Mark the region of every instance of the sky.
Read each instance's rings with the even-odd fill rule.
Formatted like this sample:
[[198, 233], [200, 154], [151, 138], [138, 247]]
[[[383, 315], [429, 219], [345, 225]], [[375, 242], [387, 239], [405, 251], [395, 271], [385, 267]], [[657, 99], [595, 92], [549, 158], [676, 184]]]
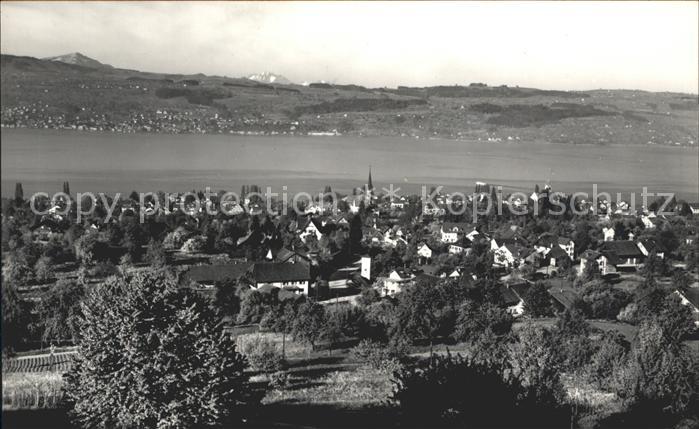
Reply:
[[1, 2], [0, 7], [0, 50], [5, 54], [41, 57], [80, 52], [99, 61], [123, 68], [172, 73], [201, 73], [237, 77], [267, 71], [281, 74], [297, 83], [310, 82], [352, 83], [375, 87], [404, 85], [413, 86], [467, 84], [477, 82], [564, 90], [609, 89], [637, 89], [699, 93], [699, 2], [448, 2], [361, 2], [260, 2], [165, 3], [127, 2]]

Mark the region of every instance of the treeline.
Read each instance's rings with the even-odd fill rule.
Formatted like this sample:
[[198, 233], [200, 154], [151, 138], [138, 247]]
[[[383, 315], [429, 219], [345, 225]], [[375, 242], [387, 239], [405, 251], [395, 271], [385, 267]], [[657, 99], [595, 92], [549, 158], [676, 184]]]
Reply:
[[380, 98], [339, 98], [332, 101], [311, 105], [295, 107], [288, 112], [289, 116], [297, 118], [306, 114], [323, 114], [341, 112], [367, 111], [400, 109], [404, 109], [410, 106], [415, 106], [426, 105], [428, 101], [421, 99], [402, 99]]
[[214, 100], [231, 97], [229, 93], [225, 91], [221, 91], [210, 88], [183, 88], [161, 87], [155, 90], [155, 95], [159, 98], [167, 99], [179, 97], [185, 97], [189, 103], [210, 106], [214, 105]]
[[590, 105], [586, 105], [570, 103], [555, 103], [550, 106], [538, 104], [536, 105], [500, 105], [489, 103], [480, 103], [471, 106], [471, 110], [482, 113], [495, 115], [487, 119], [488, 124], [516, 127], [538, 126], [550, 123], [554, 123], [567, 118], [575, 118], [595, 116], [611, 116], [619, 114], [617, 113], [598, 109]]
[[584, 93], [574, 92], [512, 87], [504, 85], [492, 87], [481, 84], [472, 84], [468, 86], [453, 85], [449, 86], [415, 87], [398, 86], [397, 89], [381, 89], [384, 91], [400, 95], [422, 97], [463, 98], [499, 97], [506, 98], [522, 98], [538, 96], [546, 96], [564, 98], [586, 98], [590, 96]]

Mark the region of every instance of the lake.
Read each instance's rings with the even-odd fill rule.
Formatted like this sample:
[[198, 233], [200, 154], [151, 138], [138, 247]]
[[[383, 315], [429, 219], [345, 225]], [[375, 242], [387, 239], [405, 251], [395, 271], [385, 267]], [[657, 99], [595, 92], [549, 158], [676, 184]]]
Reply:
[[447, 191], [473, 192], [475, 180], [501, 185], [507, 190], [531, 191], [536, 183], [551, 183], [554, 190], [591, 192], [595, 182], [601, 192], [641, 192], [644, 185], [652, 192], [674, 192], [691, 201], [699, 200], [698, 148], [638, 145], [634, 146], [611, 145], [605, 146], [552, 144], [541, 142], [486, 142], [397, 138], [321, 137], [125, 134], [48, 130], [2, 129], [2, 196], [12, 196], [16, 182], [21, 182], [26, 196], [38, 191], [53, 193], [61, 190], [63, 181], [69, 181], [72, 192], [128, 193], [133, 190], [175, 192], [210, 187], [238, 192], [243, 184], [256, 184], [280, 193], [285, 185], [290, 192], [303, 191], [318, 193], [327, 184], [340, 193], [365, 184], [370, 164], [375, 187], [380, 188], [392, 183], [403, 192], [419, 193], [422, 185], [444, 185]]

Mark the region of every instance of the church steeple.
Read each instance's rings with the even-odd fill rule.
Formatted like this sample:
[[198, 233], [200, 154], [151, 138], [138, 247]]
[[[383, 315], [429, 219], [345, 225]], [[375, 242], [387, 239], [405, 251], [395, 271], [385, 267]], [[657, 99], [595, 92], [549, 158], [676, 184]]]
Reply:
[[368, 178], [367, 189], [371, 191], [372, 190], [373, 190], [372, 178], [371, 173], [371, 164], [369, 167], [369, 174]]

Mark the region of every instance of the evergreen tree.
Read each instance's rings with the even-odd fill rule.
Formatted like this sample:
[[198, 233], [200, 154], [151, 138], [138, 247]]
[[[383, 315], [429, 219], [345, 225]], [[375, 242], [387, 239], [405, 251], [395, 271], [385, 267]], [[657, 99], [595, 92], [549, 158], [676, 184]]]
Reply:
[[24, 195], [23, 190], [22, 183], [18, 182], [16, 183], [15, 192], [15, 201], [19, 204], [23, 203], [24, 199]]

